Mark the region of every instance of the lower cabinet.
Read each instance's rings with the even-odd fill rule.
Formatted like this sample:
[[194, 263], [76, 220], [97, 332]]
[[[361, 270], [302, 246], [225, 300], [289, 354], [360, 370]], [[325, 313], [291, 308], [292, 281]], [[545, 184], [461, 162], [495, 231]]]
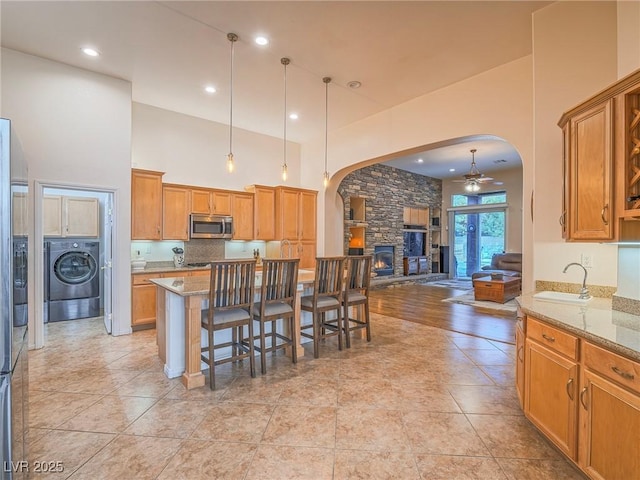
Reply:
[[[520, 398], [524, 397], [524, 411], [527, 418], [590, 478], [600, 480], [640, 480], [640, 363], [618, 354], [527, 315], [523, 327], [516, 327], [516, 388]], [[520, 349], [524, 348], [524, 358], [521, 362]], [[521, 384], [524, 375], [524, 392]]]
[[428, 273], [428, 262], [426, 256], [415, 256], [413, 257], [403, 257], [403, 272], [405, 276], [413, 274], [421, 274]]
[[524, 409], [525, 377], [525, 373], [524, 344], [525, 340], [523, 322], [521, 318], [518, 318], [516, 325], [515, 341], [516, 347], [516, 370], [515, 374], [516, 382], [516, 391], [521, 409]]
[[525, 345], [525, 360], [527, 367], [525, 374], [525, 413], [529, 419], [533, 423], [571, 459], [576, 460], [577, 410], [578, 366], [576, 362], [569, 360], [550, 349], [527, 338]]

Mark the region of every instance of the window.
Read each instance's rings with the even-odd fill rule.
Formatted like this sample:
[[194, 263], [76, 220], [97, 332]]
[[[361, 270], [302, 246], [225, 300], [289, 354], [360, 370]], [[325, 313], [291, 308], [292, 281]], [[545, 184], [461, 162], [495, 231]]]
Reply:
[[455, 207], [460, 206], [505, 203], [507, 202], [506, 191], [497, 191], [499, 192], [494, 192], [479, 194], [471, 194], [467, 195], [459, 194], [452, 195], [452, 206]]

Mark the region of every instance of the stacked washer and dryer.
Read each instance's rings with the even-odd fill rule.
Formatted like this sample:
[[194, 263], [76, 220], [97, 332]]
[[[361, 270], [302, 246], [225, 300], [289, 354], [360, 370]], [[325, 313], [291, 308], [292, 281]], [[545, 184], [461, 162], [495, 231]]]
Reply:
[[45, 292], [45, 306], [44, 310], [45, 322], [53, 322], [100, 316], [100, 277], [99, 273], [100, 243], [94, 240], [66, 239], [45, 240], [44, 250], [45, 276], [44, 282]]

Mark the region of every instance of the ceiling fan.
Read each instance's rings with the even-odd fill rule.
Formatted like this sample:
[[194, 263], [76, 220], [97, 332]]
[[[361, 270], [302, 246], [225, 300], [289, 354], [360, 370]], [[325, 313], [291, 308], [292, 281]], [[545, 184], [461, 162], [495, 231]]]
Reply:
[[479, 171], [476, 165], [475, 160], [475, 153], [478, 149], [471, 149], [472, 158], [471, 167], [469, 173], [464, 175], [464, 180], [452, 180], [455, 182], [465, 183], [464, 189], [469, 192], [478, 192], [480, 189], [480, 184], [484, 182], [492, 181], [494, 178], [487, 177]]

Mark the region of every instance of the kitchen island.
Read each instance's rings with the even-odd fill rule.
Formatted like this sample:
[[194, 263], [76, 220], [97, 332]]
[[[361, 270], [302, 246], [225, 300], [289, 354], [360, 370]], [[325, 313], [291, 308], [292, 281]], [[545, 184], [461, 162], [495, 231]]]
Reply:
[[[164, 373], [170, 378], [181, 376], [182, 383], [188, 389], [204, 386], [205, 380], [201, 366], [201, 310], [207, 307], [210, 279], [206, 276], [188, 277], [178, 277], [150, 279], [150, 282], [156, 285], [158, 290], [157, 301], [156, 325], [158, 353], [164, 364]], [[315, 272], [301, 269], [298, 275], [298, 282], [295, 306], [295, 340], [298, 345], [298, 357], [305, 354], [300, 344], [300, 297], [307, 290], [312, 290]], [[261, 272], [256, 272], [256, 294], [258, 294], [262, 279]]]

